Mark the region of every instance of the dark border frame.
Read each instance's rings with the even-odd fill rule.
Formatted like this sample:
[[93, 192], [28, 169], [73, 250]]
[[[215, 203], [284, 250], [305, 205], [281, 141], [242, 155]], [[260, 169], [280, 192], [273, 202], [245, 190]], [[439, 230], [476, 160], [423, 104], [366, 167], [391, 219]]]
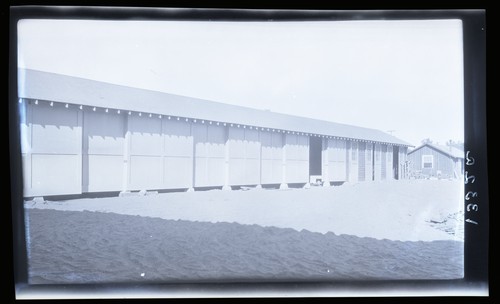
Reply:
[[[426, 296], [425, 290], [431, 295], [442, 290], [448, 290], [453, 296], [453, 291], [470, 290], [483, 292], [488, 290], [489, 210], [488, 185], [486, 109], [486, 10], [397, 10], [363, 11], [347, 10], [343, 11], [301, 10], [271, 10], [178, 8], [160, 9], [149, 7], [132, 8], [120, 7], [59, 7], [37, 6], [16, 6], [10, 8], [9, 31], [9, 100], [8, 107], [10, 170], [10, 191], [13, 251], [13, 269], [15, 289], [18, 296], [33, 294], [49, 296], [56, 291], [70, 298], [77, 294], [81, 296], [103, 296], [112, 289], [113, 294], [122, 292], [145, 298], [145, 292], [171, 297], [184, 297], [190, 293], [194, 297], [213, 297], [242, 296], [246, 297], [293, 296], [306, 296], [319, 297], [341, 295], [346, 291], [364, 296], [368, 293], [380, 294], [404, 291], [410, 294]], [[25, 241], [24, 216], [22, 200], [22, 172], [20, 152], [17, 101], [17, 21], [24, 18], [43, 19], [94, 19], [117, 20], [141, 19], [146, 20], [201, 20], [224, 21], [328, 21], [348, 20], [459, 19], [463, 21], [464, 58], [465, 148], [475, 160], [474, 166], [464, 166], [470, 176], [475, 175], [475, 181], [465, 185], [465, 192], [474, 191], [480, 193], [479, 212], [465, 212], [467, 217], [480, 225], [465, 223], [465, 278], [461, 280], [417, 281], [371, 281], [303, 283], [299, 282], [281, 283], [205, 283], [148, 285], [140, 286], [132, 284], [74, 285], [27, 285], [27, 254]]]

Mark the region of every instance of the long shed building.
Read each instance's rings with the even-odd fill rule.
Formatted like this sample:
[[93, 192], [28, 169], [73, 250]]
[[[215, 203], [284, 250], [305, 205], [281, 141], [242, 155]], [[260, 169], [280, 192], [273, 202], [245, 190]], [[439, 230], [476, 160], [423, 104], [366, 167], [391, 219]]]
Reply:
[[96, 192], [178, 189], [194, 189], [208, 187], [221, 187], [225, 189], [241, 186], [279, 185], [284, 188], [291, 184], [305, 185], [313, 181], [325, 184], [405, 178], [404, 165], [409, 144], [382, 131], [342, 124], [231, 105], [171, 94], [122, 86], [64, 75], [19, 68], [19, 101], [21, 125], [21, 144], [25, 197], [76, 194]]

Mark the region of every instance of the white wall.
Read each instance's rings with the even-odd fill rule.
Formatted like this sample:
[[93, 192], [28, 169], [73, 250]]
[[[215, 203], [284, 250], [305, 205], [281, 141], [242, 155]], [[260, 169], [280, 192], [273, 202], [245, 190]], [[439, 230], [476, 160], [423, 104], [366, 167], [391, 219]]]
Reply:
[[309, 182], [309, 140], [307, 136], [298, 135], [292, 134], [286, 134], [285, 138], [286, 172], [286, 183], [305, 183]]
[[164, 136], [164, 165], [163, 169], [164, 177], [162, 188], [189, 188], [193, 186], [193, 155], [194, 151], [193, 146], [193, 137], [191, 134], [191, 124], [184, 121], [168, 120], [164, 118], [163, 121], [162, 131]]
[[224, 127], [198, 123], [192, 125], [192, 131], [195, 148], [195, 180], [194, 184], [196, 187], [215, 186], [220, 186], [224, 185], [225, 173], [225, 144], [227, 135]]
[[261, 146], [259, 136], [259, 130], [230, 127], [228, 129], [229, 173], [229, 185], [252, 185], [260, 184], [260, 162]]
[[158, 118], [157, 116], [149, 117], [145, 115], [140, 117], [134, 115], [128, 117], [128, 127], [130, 134], [130, 144], [129, 182], [128, 190], [189, 188], [193, 186], [193, 136], [191, 133], [191, 124], [184, 121], [171, 120], [164, 117]]
[[394, 179], [393, 160], [393, 146], [391, 145], [387, 145], [386, 160], [386, 180], [392, 180]]
[[128, 190], [138, 190], [161, 189], [163, 186], [163, 151], [164, 145], [162, 131], [162, 120], [158, 118], [150, 118], [146, 116], [132, 115], [128, 117], [128, 129], [130, 133], [130, 143], [129, 178]]
[[358, 159], [359, 155], [358, 150], [358, 142], [353, 141], [349, 141], [346, 145], [350, 148], [347, 150], [348, 168], [348, 180], [351, 182], [357, 182], [358, 180]]
[[26, 106], [26, 116], [22, 128], [22, 142], [23, 140], [22, 151], [24, 183], [24, 196], [32, 196], [74, 194], [80, 194], [82, 190], [82, 115], [76, 108], [66, 108], [59, 103], [53, 106], [43, 103], [37, 105], [31, 104]]
[[373, 143], [366, 143], [365, 163], [365, 181], [372, 181], [373, 179]]
[[381, 180], [382, 177], [381, 172], [382, 156], [381, 145], [377, 143], [375, 144], [374, 145], [374, 180], [378, 180], [377, 181]]
[[83, 137], [83, 192], [118, 191], [122, 190], [123, 176], [124, 152], [126, 125], [126, 117], [122, 114], [87, 111], [83, 111], [83, 116], [84, 120]]
[[262, 145], [262, 161], [261, 184], [270, 184], [281, 183], [283, 179], [282, 170], [282, 165], [283, 141], [283, 137], [281, 133], [269, 132], [262, 131], [260, 134], [260, 138]]
[[[55, 195], [105, 191], [167, 189], [211, 186], [283, 183], [306, 183], [309, 179], [309, 140], [307, 136], [260, 131], [255, 129], [226, 127], [200, 122], [192, 123], [153, 116], [112, 112], [79, 110], [74, 104], [65, 109], [64, 104], [55, 103], [53, 107], [45, 103], [25, 105], [21, 105], [21, 146], [24, 176], [25, 196]], [[352, 150], [348, 150], [346, 141], [335, 139], [323, 139], [322, 161], [324, 180], [335, 181], [357, 180], [358, 166]], [[375, 180], [381, 180], [381, 158], [385, 156], [387, 176], [392, 178], [392, 145], [387, 154], [381, 155], [381, 144], [374, 144], [378, 158], [375, 162]], [[366, 176], [369, 181], [372, 175], [371, 153], [366, 153]], [[404, 162], [406, 149], [400, 148], [400, 163]], [[359, 156], [355, 149], [355, 156]]]
[[[326, 157], [323, 153], [323, 173], [328, 170], [328, 179], [323, 178], [326, 180], [334, 182], [339, 181], [346, 181], [347, 177], [346, 150], [346, 141], [338, 139], [329, 139], [325, 141], [324, 153], [327, 153]], [[325, 157], [328, 161], [328, 166], [326, 166]]]
[[382, 144], [380, 145], [381, 149], [381, 159], [380, 157], [381, 163], [381, 179], [384, 180], [386, 179], [387, 175], [387, 166], [386, 162], [387, 158], [386, 156], [387, 152], [387, 145]]

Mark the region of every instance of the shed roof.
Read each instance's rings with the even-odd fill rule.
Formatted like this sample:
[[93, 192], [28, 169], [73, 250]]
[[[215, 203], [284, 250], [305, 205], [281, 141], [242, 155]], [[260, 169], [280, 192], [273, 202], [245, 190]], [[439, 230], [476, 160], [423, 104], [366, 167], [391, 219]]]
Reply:
[[89, 106], [175, 116], [182, 117], [276, 129], [322, 135], [348, 138], [406, 146], [412, 145], [398, 138], [379, 130], [296, 116], [232, 105], [207, 100], [142, 89], [129, 87], [65, 75], [29, 69], [18, 69], [18, 93], [20, 98], [44, 100]]
[[435, 144], [427, 143], [426, 143], [408, 152], [408, 156], [420, 149], [426, 146], [438, 151], [453, 158], [464, 158], [464, 151], [460, 149], [453, 146], [447, 146]]

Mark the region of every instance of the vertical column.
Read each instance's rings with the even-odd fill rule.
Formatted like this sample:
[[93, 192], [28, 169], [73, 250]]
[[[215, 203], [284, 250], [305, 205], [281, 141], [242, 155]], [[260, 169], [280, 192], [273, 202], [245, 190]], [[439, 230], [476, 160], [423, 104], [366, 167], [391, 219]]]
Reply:
[[230, 167], [229, 169], [230, 164], [229, 157], [229, 127], [224, 127], [225, 134], [224, 155], [224, 184], [222, 188], [222, 190], [231, 190], [231, 186], [229, 184], [229, 173]]
[[322, 150], [323, 158], [322, 156], [323, 168], [322, 172], [323, 178], [323, 186], [326, 187], [330, 186], [330, 179], [329, 172], [330, 174], [329, 163], [329, 139], [325, 137], [322, 141]]
[[345, 141], [345, 156], [346, 166], [345, 171], [346, 169], [346, 179], [345, 177], [346, 182], [349, 182], [350, 180], [350, 147], [351, 149], [350, 141], [346, 140]]
[[400, 179], [406, 179], [405, 168], [406, 170], [406, 161], [403, 157], [403, 152], [404, 147], [400, 146], [399, 151], [399, 169]]
[[89, 192], [89, 154], [88, 152], [89, 148], [88, 135], [85, 129], [84, 115], [85, 115], [83, 110], [78, 110], [77, 115], [78, 125], [82, 127], [81, 138], [79, 141], [81, 147], [80, 151], [82, 171], [81, 178], [82, 192]]
[[21, 151], [22, 159], [23, 181], [24, 187], [23, 196], [30, 196], [32, 191], [32, 135], [32, 108], [33, 106], [32, 101], [21, 99], [20, 110], [20, 129]]
[[262, 187], [262, 141], [261, 137], [262, 131], [256, 131], [258, 132], [259, 148], [259, 183], [256, 187], [257, 189], [261, 189]]
[[[311, 144], [310, 139], [311, 138], [307, 137], [308, 150], [307, 153], [308, 155], [307, 160], [307, 172], [308, 170], [307, 176], [307, 180], [304, 186], [303, 187], [304, 189], [308, 189], [311, 187], [310, 182], [311, 176], [310, 172], [311, 164]], [[298, 144], [302, 137], [299, 135], [297, 135], [298, 139]], [[303, 157], [300, 153], [302, 152], [299, 152], [299, 157], [302, 161]]]
[[[158, 118], [160, 121], [160, 127], [161, 145], [162, 143], [161, 152], [161, 164], [162, 168], [161, 177], [161, 183], [162, 187], [168, 187], [168, 185], [166, 185], [166, 165], [167, 161], [166, 160], [166, 155], [167, 157], [165, 146], [166, 148], [166, 133], [168, 132], [166, 124], [166, 120], [162, 118]], [[157, 118], [152, 118], [155, 119]]]
[[[191, 162], [192, 166], [192, 170], [191, 187], [190, 186], [187, 190], [187, 192], [193, 192], [194, 190], [195, 181], [196, 167], [196, 140], [193, 128], [194, 127], [193, 123], [189, 123], [190, 127], [190, 135], [192, 138], [192, 158]], [[186, 121], [188, 124], [188, 120], [186, 117]]]
[[80, 165], [80, 174], [78, 174], [79, 181], [76, 182], [80, 185], [80, 193], [82, 193], [83, 187], [83, 129], [84, 125], [83, 120], [83, 111], [77, 111], [77, 124], [79, 131], [77, 135], [79, 146], [77, 149], [77, 153], [78, 161]]
[[129, 117], [131, 116], [124, 114], [126, 118], [125, 119], [125, 138], [124, 143], [123, 164], [122, 185], [122, 189], [121, 193], [125, 193], [128, 192], [129, 188], [130, 176], [130, 147], [131, 137]]
[[387, 152], [386, 156], [387, 160], [386, 159], [386, 164], [387, 170], [386, 168], [387, 174], [386, 180], [391, 180], [395, 179], [395, 173], [393, 169], [393, 150], [394, 152], [393, 146], [388, 144], [387, 147]]
[[405, 179], [406, 179], [410, 176], [408, 176], [409, 165], [407, 161], [407, 149], [409, 148], [401, 146], [399, 150], [400, 156], [399, 161], [401, 165], [401, 169], [400, 173], [402, 178]]
[[287, 142], [286, 144], [287, 137], [286, 139], [286, 134], [283, 134], [282, 146], [282, 182], [280, 185], [280, 189], [287, 189], [288, 187], [286, 180], [286, 176], [287, 172], [286, 167], [286, 150]]
[[368, 181], [373, 181], [373, 145], [371, 142], [367, 142], [366, 145], [366, 160], [365, 158], [366, 163], [365, 180]]
[[372, 157], [371, 155], [372, 159], [372, 181], [376, 180], [375, 179], [375, 143], [373, 143], [371, 144], [372, 152]]

